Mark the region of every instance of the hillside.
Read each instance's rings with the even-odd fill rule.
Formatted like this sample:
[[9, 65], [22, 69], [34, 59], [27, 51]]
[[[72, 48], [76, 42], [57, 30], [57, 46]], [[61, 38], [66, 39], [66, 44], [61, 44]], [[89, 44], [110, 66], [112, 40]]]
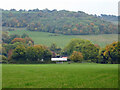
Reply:
[[[27, 34], [34, 40], [35, 44], [42, 44], [48, 46], [49, 46], [53, 43], [56, 43], [57, 45], [58, 46], [62, 48], [63, 48], [69, 43], [71, 39], [76, 38], [86, 39], [91, 41], [92, 43], [100, 45], [102, 47], [104, 47], [109, 44], [113, 42], [118, 40], [118, 35], [116, 34], [110, 34], [94, 35], [65, 35], [52, 33], [44, 32], [37, 32], [29, 31], [24, 28], [15, 28], [14, 27], [15, 31], [9, 31], [9, 34], [17, 34], [21, 35], [25, 33]], [[4, 30], [8, 28], [5, 28], [3, 27]]]
[[118, 24], [118, 16], [112, 15], [101, 14], [101, 16], [99, 16], [101, 19], [111, 22], [114, 24]]
[[1, 10], [3, 11], [2, 13], [3, 19], [2, 26], [8, 27], [12, 27], [21, 28], [26, 27], [27, 29], [28, 30], [33, 31], [37, 31], [46, 32], [62, 34], [67, 35], [82, 35], [99, 34], [116, 34], [117, 32], [117, 25], [112, 24], [112, 23], [102, 19], [97, 16], [86, 14], [85, 12], [79, 11], [78, 12], [63, 10], [58, 11], [56, 10], [50, 10], [46, 9], [42, 10], [36, 9], [25, 11], [27, 10], [21, 10], [17, 11], [14, 9], [10, 10]]

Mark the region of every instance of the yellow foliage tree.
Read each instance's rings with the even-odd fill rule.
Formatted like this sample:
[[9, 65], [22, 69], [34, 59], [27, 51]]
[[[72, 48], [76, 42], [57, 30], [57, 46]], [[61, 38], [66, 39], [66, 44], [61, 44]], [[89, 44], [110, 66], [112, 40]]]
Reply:
[[118, 63], [118, 61], [120, 58], [120, 42], [114, 42], [111, 44], [106, 46], [105, 51], [103, 54], [106, 58], [108, 58], [109, 61], [111, 61], [111, 63]]

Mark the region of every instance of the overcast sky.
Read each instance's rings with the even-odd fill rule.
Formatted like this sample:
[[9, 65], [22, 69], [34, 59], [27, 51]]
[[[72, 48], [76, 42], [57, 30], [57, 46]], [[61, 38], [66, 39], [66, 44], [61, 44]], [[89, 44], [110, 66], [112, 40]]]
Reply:
[[37, 8], [41, 10], [47, 8], [51, 10], [55, 9], [59, 10], [63, 10], [63, 9], [71, 11], [83, 11], [89, 14], [98, 14], [96, 15], [105, 14], [118, 15], [118, 1], [120, 0], [1, 0], [0, 3], [0, 8], [4, 9], [8, 9], [8, 10], [12, 8], [14, 8], [18, 10], [21, 9], [35, 9]]

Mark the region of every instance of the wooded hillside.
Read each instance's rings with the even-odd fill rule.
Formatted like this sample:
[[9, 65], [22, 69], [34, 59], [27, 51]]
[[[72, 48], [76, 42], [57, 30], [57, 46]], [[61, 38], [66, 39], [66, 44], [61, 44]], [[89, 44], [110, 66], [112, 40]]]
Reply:
[[27, 30], [34, 31], [40, 31], [45, 32], [56, 33], [68, 35], [80, 35], [97, 34], [114, 34], [118, 32], [117, 29], [117, 25], [115, 25], [112, 23], [100, 18], [99, 16], [91, 15], [84, 13], [86, 12], [78, 11], [78, 12], [63, 10], [58, 11], [56, 10], [50, 10], [46, 9], [42, 10], [36, 9], [25, 11], [27, 10], [21, 10], [17, 11], [14, 9], [10, 9], [12, 10], [2, 10], [2, 18], [3, 16], [2, 26], [9, 27], [16, 27], [18, 28], [23, 27], [27, 27]]

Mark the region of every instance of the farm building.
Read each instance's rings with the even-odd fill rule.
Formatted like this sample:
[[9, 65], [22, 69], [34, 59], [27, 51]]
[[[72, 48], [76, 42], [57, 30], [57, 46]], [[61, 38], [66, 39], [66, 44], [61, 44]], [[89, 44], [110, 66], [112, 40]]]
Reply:
[[60, 58], [51, 58], [51, 61], [55, 61], [57, 63], [63, 63], [63, 61], [67, 61], [67, 57], [62, 57]]

